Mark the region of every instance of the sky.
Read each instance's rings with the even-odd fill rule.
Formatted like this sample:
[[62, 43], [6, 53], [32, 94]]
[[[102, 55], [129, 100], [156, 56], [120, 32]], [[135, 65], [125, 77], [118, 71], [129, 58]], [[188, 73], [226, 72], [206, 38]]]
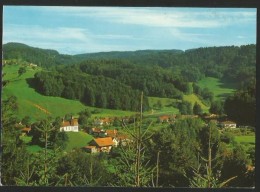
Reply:
[[14, 42], [24, 43], [30, 46], [56, 50], [63, 54], [74, 54], [115, 51], [129, 51], [153, 49], [157, 50], [168, 49], [177, 49], [184, 50], [202, 47], [222, 46], [256, 44], [256, 8], [199, 8], [147, 7], [69, 7], [59, 6], [55, 7], [41, 6], [4, 6], [3, 11], [3, 43]]

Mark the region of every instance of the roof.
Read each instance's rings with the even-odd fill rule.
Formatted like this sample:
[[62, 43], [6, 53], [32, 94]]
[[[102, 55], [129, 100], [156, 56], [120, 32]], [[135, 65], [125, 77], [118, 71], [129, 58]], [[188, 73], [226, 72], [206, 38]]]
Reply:
[[108, 136], [113, 137], [115, 137], [117, 134], [117, 130], [115, 129], [111, 130], [107, 130], [104, 132], [106, 132]]
[[26, 132], [31, 131], [31, 128], [28, 128], [26, 127], [20, 130], [24, 131], [28, 131]]
[[100, 147], [107, 146], [112, 146], [114, 144], [112, 138], [110, 137], [107, 137], [103, 138], [98, 138], [94, 139], [95, 143]]
[[231, 121], [224, 121], [220, 123], [224, 124], [237, 124], [235, 122]]
[[181, 115], [181, 118], [198, 118], [198, 115]]
[[71, 119], [71, 121], [63, 121], [61, 125], [61, 127], [74, 126], [78, 126], [78, 119]]
[[160, 116], [159, 119], [163, 120], [168, 119], [171, 117], [167, 115], [163, 115], [165, 116]]
[[78, 119], [72, 119], [71, 122], [72, 127], [73, 126], [77, 126], [78, 124]]
[[100, 128], [92, 128], [91, 130], [96, 133], [99, 133], [103, 130]]
[[100, 120], [104, 123], [108, 123], [112, 122], [112, 119], [107, 117], [108, 118], [103, 118]]
[[122, 140], [128, 139], [128, 136], [123, 134], [121, 134], [117, 136], [117, 139]]
[[70, 122], [69, 121], [66, 121], [62, 122], [62, 123], [61, 127], [65, 127], [70, 126]]
[[216, 114], [210, 114], [205, 116], [204, 117], [204, 118], [209, 119], [218, 118], [220, 116]]

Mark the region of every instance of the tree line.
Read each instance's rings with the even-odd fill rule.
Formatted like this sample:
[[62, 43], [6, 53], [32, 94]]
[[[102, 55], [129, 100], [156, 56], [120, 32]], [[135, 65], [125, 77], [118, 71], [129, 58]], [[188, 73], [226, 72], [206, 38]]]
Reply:
[[[64, 70], [63, 73], [55, 72], [57, 71], [47, 72], [42, 72], [36, 73], [33, 83], [32, 83], [36, 90], [37, 90], [42, 94], [49, 96], [55, 96], [62, 97], [70, 99], [78, 100], [85, 104], [89, 106], [93, 106], [103, 108], [117, 109], [137, 111], [140, 105], [139, 101], [135, 99], [140, 93], [140, 91], [132, 89], [132, 88], [117, 81], [103, 76], [90, 76], [80, 72], [76, 70]], [[145, 108], [149, 108], [148, 101], [145, 97]]]

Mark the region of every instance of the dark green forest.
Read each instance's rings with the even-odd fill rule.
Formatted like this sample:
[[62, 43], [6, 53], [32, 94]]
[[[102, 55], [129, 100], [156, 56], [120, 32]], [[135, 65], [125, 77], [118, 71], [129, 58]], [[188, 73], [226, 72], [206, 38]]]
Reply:
[[[138, 51], [132, 52], [115, 52], [74, 55], [67, 55], [59, 54], [57, 51], [34, 48], [23, 44], [15, 43], [8, 43], [3, 45], [4, 59], [20, 59], [29, 62], [36, 63], [40, 66], [50, 68], [55, 67], [58, 65], [70, 64], [83, 62], [84, 63], [94, 63], [93, 59], [97, 63], [101, 63], [105, 64], [108, 60], [117, 60], [117, 63], [124, 63], [125, 65], [130, 64], [144, 67], [147, 66], [157, 67], [166, 69], [174, 75], [175, 79], [177, 75], [180, 80], [195, 82], [206, 76], [221, 78], [230, 80], [231, 81], [236, 81], [241, 80], [245, 81], [250, 77], [255, 76], [256, 52], [256, 45], [233, 46], [215, 47], [210, 47], [194, 49], [184, 51], [172, 50], [159, 51], [153, 50]], [[100, 71], [94, 71], [101, 73]]]

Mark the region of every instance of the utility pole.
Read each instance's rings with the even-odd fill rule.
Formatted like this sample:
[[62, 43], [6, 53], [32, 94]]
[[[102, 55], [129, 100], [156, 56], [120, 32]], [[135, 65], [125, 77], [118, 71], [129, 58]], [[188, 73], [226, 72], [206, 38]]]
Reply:
[[161, 151], [158, 151], [157, 154], [157, 161], [156, 168], [157, 172], [156, 173], [156, 187], [158, 187], [159, 173], [159, 156]]
[[137, 154], [136, 159], [136, 186], [139, 187], [140, 187], [140, 175], [141, 159], [141, 150], [142, 140], [141, 136], [142, 137], [141, 133], [142, 117], [143, 113], [142, 115], [143, 95], [143, 91], [141, 94], [141, 99], [140, 116], [140, 124], [137, 128], [137, 144], [136, 142], [137, 147], [136, 156]]

